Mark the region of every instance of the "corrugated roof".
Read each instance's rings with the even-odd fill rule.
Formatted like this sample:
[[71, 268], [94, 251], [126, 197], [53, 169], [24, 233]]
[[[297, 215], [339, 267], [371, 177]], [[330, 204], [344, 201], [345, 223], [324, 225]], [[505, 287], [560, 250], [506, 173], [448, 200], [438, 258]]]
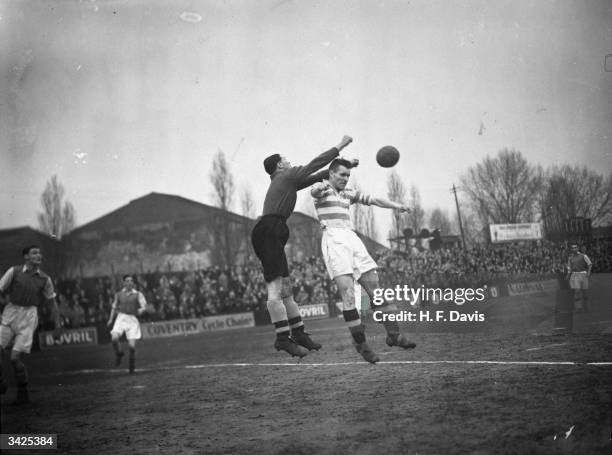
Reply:
[[177, 221], [199, 219], [207, 217], [220, 216], [239, 222], [250, 221], [249, 218], [192, 200], [179, 196], [153, 192], [139, 198], [135, 199], [113, 211], [73, 230], [70, 235], [76, 234], [88, 230], [104, 230], [118, 226], [133, 226], [156, 222]]

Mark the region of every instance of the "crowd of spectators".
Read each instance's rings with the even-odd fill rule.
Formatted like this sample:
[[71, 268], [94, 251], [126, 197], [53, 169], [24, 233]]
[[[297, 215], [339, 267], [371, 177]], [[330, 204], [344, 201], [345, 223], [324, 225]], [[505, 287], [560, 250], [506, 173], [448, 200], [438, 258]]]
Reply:
[[[565, 270], [569, 253], [566, 245], [543, 242], [478, 246], [467, 250], [457, 247], [403, 251], [390, 250], [376, 256], [382, 287], [393, 287], [400, 285], [448, 288], [467, 287], [478, 287], [504, 280], [527, 280], [553, 276], [557, 272]], [[213, 267], [199, 271], [134, 274], [136, 285], [148, 302], [147, 311], [141, 320], [149, 321], [192, 318], [248, 311], [266, 311], [266, 287], [258, 262], [252, 261], [245, 264], [223, 268]], [[92, 325], [102, 325], [107, 322], [115, 292], [120, 289], [121, 277], [107, 277], [61, 280], [56, 283], [63, 326], [73, 328]], [[328, 275], [321, 257], [313, 257], [290, 265], [294, 296], [298, 304], [331, 303], [341, 300], [335, 285]], [[612, 272], [612, 240], [594, 242], [581, 249], [593, 260], [593, 272]]]

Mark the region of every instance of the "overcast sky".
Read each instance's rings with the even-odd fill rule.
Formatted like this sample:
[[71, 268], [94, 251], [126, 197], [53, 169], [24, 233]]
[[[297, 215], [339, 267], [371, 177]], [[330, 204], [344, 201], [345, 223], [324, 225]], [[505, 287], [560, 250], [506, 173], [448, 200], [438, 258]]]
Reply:
[[[1, 157], [0, 228], [24, 225], [35, 226], [40, 194], [51, 175], [57, 174], [76, 210], [79, 226], [151, 191], [174, 194], [211, 204], [210, 161], [219, 148], [229, 157], [238, 188], [249, 185], [260, 213], [269, 180], [260, 162], [270, 153], [283, 153], [295, 164], [304, 163], [348, 134], [355, 138], [345, 155], [361, 158], [362, 165], [353, 174], [369, 193], [385, 195], [387, 171], [375, 165], [374, 154], [381, 145], [394, 144], [402, 154], [396, 169], [407, 184], [419, 187], [425, 208], [440, 207], [451, 214], [455, 207], [449, 188], [469, 166], [503, 148], [516, 148], [535, 164], [584, 164], [607, 174], [612, 168], [612, 72], [604, 72], [604, 56], [612, 53], [612, 4], [609, 0], [575, 1], [360, 1], [265, 0], [258, 1], [134, 0], [128, 1], [0, 0], [0, 151]], [[386, 231], [390, 214], [380, 211], [380, 231]], [[234, 211], [241, 212], [237, 191]], [[306, 193], [297, 202], [302, 207]]]

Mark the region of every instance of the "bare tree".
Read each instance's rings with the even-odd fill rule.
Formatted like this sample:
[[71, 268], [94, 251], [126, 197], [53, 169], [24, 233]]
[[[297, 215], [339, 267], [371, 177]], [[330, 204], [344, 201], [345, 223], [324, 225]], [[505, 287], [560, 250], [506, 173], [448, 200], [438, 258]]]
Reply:
[[[486, 233], [487, 225], [482, 223], [479, 219], [479, 216], [473, 210], [467, 209], [466, 210], [462, 209], [461, 216], [462, 214], [462, 221], [466, 245], [468, 246], [480, 243], [484, 243], [488, 238]], [[456, 233], [460, 231], [459, 226], [458, 216], [455, 212], [453, 216], [452, 227], [452, 231], [456, 232]]]
[[361, 232], [366, 236], [370, 238], [370, 239], [378, 241], [378, 231], [374, 212], [374, 208], [371, 206], [367, 206], [365, 211], [364, 218], [364, 230]]
[[224, 152], [220, 149], [219, 149], [213, 160], [212, 169], [210, 173], [210, 180], [213, 187], [213, 197], [217, 206], [224, 210], [231, 210], [234, 192], [235, 189], [233, 177], [229, 168]]
[[612, 173], [606, 177], [584, 167], [566, 165], [561, 167], [554, 167], [548, 170], [541, 206], [543, 218], [548, 229], [558, 228], [564, 220], [575, 217], [590, 218], [593, 225], [603, 225], [612, 221]]
[[451, 234], [451, 222], [446, 212], [439, 208], [435, 208], [431, 213], [429, 220], [429, 226], [430, 230], [438, 228], [442, 235], [447, 235]]
[[502, 149], [495, 158], [486, 157], [481, 163], [469, 168], [467, 172], [461, 179], [463, 190], [470, 200], [471, 206], [484, 223], [519, 223], [532, 221], [537, 211], [538, 194], [542, 187], [542, 169], [538, 166], [530, 165], [518, 150]]
[[[406, 187], [395, 170], [393, 170], [389, 175], [387, 181], [387, 195], [389, 200], [404, 204], [406, 203]], [[403, 229], [404, 221], [402, 214], [399, 210], [392, 210], [392, 227], [389, 233], [390, 238], [397, 238], [403, 236], [402, 229]]]
[[74, 206], [68, 201], [63, 201], [65, 190], [63, 186], [58, 180], [57, 175], [53, 175], [47, 183], [44, 191], [41, 196], [41, 203], [43, 211], [37, 214], [40, 230], [58, 238], [60, 238], [74, 228], [76, 223]]
[[424, 226], [425, 216], [425, 212], [421, 205], [420, 192], [416, 186], [412, 185], [410, 191], [410, 195], [409, 206], [411, 211], [406, 216], [406, 220], [409, 226], [415, 234], [419, 232]]
[[240, 195], [241, 199], [241, 203], [242, 215], [248, 218], [254, 218], [256, 215], [256, 210], [255, 206], [256, 206], [252, 193], [252, 191], [249, 185], [247, 184], [242, 186]]

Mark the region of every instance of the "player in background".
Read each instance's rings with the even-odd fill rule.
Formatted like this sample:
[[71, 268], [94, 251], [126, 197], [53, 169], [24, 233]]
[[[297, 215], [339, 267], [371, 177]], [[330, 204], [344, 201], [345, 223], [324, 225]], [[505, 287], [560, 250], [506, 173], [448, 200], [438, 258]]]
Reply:
[[580, 293], [582, 297], [581, 306], [577, 308], [577, 312], [589, 312], [588, 299], [588, 279], [591, 273], [592, 263], [586, 254], [580, 252], [577, 244], [572, 244], [570, 248], [571, 253], [568, 259], [567, 268], [570, 278], [569, 280], [570, 288], [574, 290], [574, 299], [576, 299], [577, 294]]
[[[356, 164], [342, 159], [335, 159], [329, 166], [329, 179], [314, 185], [311, 189], [316, 211], [323, 231], [322, 240], [322, 249], [324, 261], [330, 277], [336, 282], [343, 302], [343, 317], [347, 324], [357, 350], [367, 362], [376, 363], [380, 357], [366, 344], [365, 328], [356, 309], [355, 294], [355, 280], [363, 287], [373, 303], [375, 289], [379, 288], [379, 281], [376, 264], [367, 251], [363, 243], [354, 232], [350, 217], [350, 204], [356, 203], [409, 212], [409, 208], [404, 205], [381, 198], [372, 197], [361, 192], [346, 187], [350, 176], [351, 169]], [[406, 349], [417, 346], [400, 333], [398, 322], [383, 321], [387, 333], [386, 342], [389, 346], [399, 346]], [[385, 312], [392, 312], [398, 309], [392, 304], [385, 304], [380, 309]]]
[[298, 191], [326, 178], [328, 174], [327, 170], [314, 174], [338, 156], [339, 152], [352, 142], [352, 138], [345, 136], [338, 145], [323, 153], [304, 166], [294, 166], [283, 156], [276, 154], [267, 157], [264, 161], [264, 169], [270, 176], [271, 182], [265, 197], [262, 217], [259, 220], [252, 231], [251, 238], [254, 250], [263, 267], [264, 277], [267, 284], [267, 308], [276, 332], [276, 339], [274, 346], [278, 351], [282, 350], [294, 356], [303, 357], [310, 350], [317, 350], [321, 348], [321, 344], [314, 342], [305, 331], [298, 307], [294, 300], [290, 280], [287, 260], [284, 249], [289, 237], [289, 229], [286, 222], [295, 207]]
[[[116, 293], [112, 306], [111, 314], [108, 323], [109, 328], [112, 324], [111, 336], [113, 349], [115, 354], [116, 366], [119, 366], [124, 355], [121, 349], [119, 340], [122, 334], [125, 332], [129, 347], [129, 373], [134, 373], [135, 369], [135, 355], [136, 341], [141, 338], [141, 331], [139, 322], [137, 316], [142, 314], [146, 309], [146, 301], [144, 295], [135, 289], [133, 276], [128, 274], [123, 276], [123, 289]], [[116, 314], [116, 319], [113, 326], [113, 320]]]
[[[43, 257], [40, 247], [36, 245], [26, 246], [22, 251], [24, 265], [14, 266], [8, 269], [0, 280], [0, 293], [7, 294], [9, 301], [3, 310], [0, 331], [2, 358], [13, 339], [14, 343], [10, 355], [10, 359], [14, 374], [17, 387], [17, 397], [14, 404], [19, 405], [29, 403], [28, 386], [28, 377], [26, 367], [21, 358], [23, 354], [29, 354], [31, 350], [34, 332], [38, 324], [38, 307], [45, 303], [51, 306], [55, 324], [56, 332], [60, 329], [59, 311], [57, 306], [53, 284], [49, 276], [40, 269]], [[0, 362], [0, 390], [2, 394], [6, 393], [7, 387], [2, 374], [2, 368]]]

